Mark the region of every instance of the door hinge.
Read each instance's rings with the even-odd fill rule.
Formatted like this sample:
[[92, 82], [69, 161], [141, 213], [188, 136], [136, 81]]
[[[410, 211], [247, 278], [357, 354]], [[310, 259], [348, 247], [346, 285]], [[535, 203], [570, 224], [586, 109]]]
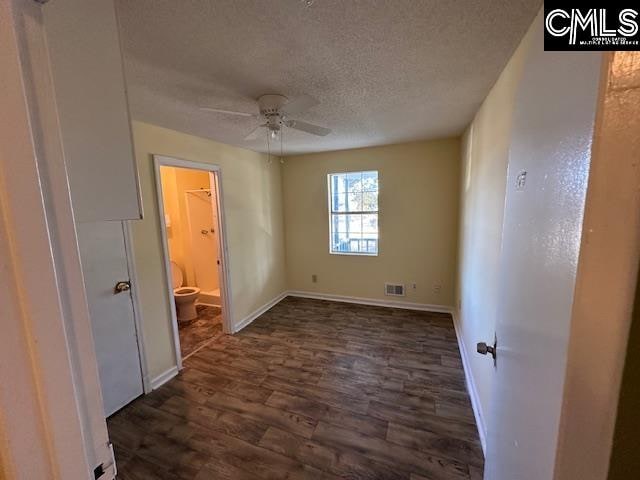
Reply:
[[115, 480], [117, 473], [113, 444], [109, 442], [108, 446], [110, 454], [110, 460], [106, 463], [102, 463], [94, 468], [94, 480]]

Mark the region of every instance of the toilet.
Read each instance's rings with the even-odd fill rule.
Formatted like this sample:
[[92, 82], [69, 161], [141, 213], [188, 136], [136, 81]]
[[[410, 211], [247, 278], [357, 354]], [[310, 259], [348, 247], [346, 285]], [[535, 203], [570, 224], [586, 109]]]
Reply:
[[183, 286], [183, 272], [175, 262], [171, 261], [171, 266], [172, 282], [177, 314], [177, 318], [179, 322], [187, 322], [196, 319], [198, 315], [195, 304], [196, 301], [200, 292], [200, 288], [195, 287]]

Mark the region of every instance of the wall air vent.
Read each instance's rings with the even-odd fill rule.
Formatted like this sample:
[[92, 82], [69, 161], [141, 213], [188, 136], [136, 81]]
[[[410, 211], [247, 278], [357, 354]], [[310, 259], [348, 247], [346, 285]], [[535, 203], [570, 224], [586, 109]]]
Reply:
[[405, 288], [403, 284], [397, 284], [385, 283], [385, 295], [390, 296], [405, 296]]

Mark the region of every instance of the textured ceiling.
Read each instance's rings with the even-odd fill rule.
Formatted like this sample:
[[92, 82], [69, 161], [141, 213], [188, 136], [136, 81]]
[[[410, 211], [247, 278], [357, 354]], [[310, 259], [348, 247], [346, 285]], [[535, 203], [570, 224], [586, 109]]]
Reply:
[[456, 135], [464, 129], [483, 100], [540, 7], [541, 0], [314, 0], [310, 7], [305, 0], [117, 0], [133, 118], [258, 151], [266, 151], [266, 138], [247, 142], [242, 139], [259, 123], [254, 119], [199, 111], [198, 105], [251, 112], [257, 111], [256, 98], [265, 93], [280, 93], [292, 98], [305, 93], [322, 102], [296, 118], [334, 129], [326, 138], [288, 130], [284, 136], [285, 154], [344, 149]]

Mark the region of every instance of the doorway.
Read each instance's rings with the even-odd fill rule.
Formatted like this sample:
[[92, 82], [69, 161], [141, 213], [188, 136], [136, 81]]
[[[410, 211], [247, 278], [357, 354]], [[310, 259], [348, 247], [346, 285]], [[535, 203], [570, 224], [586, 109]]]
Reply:
[[161, 227], [167, 289], [171, 300], [171, 311], [177, 363], [181, 368], [181, 362], [231, 330], [229, 326], [228, 278], [226, 246], [224, 231], [224, 213], [221, 191], [221, 172], [218, 166], [161, 156], [154, 156], [156, 176], [158, 210]]

